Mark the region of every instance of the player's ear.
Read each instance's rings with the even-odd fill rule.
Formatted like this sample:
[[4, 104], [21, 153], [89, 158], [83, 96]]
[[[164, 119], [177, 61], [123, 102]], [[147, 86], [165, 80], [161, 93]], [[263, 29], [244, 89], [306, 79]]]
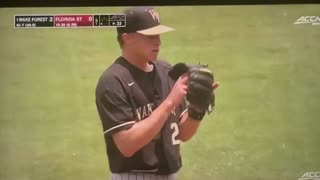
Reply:
[[122, 41], [125, 43], [129, 43], [130, 41], [130, 35], [128, 33], [125, 33], [121, 34]]

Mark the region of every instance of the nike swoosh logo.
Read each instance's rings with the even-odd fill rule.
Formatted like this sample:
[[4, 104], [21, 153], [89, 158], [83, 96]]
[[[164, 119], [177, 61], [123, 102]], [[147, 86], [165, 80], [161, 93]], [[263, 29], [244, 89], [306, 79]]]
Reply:
[[128, 83], [128, 86], [131, 86], [136, 83], [134, 82], [130, 82], [132, 83]]

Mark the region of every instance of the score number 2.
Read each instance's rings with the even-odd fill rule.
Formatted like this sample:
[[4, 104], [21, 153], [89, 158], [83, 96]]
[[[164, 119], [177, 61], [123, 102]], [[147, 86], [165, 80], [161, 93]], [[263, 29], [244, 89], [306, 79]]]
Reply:
[[179, 130], [178, 126], [176, 122], [173, 123], [172, 122], [170, 127], [175, 131], [172, 133], [172, 144], [175, 145], [182, 143], [181, 142], [181, 140], [177, 139], [178, 133], [179, 135]]

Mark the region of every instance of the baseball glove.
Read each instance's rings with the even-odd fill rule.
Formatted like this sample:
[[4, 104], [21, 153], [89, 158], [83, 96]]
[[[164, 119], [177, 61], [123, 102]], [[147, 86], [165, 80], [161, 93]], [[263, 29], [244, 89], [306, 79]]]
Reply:
[[172, 69], [169, 73], [169, 75], [172, 79], [177, 80], [183, 73], [188, 73], [189, 77], [188, 86], [188, 91], [186, 97], [188, 104], [188, 116], [196, 120], [202, 120], [206, 112], [211, 113], [215, 103], [215, 97], [212, 86], [214, 82], [214, 77], [212, 72], [207, 66], [203, 65], [187, 65], [183, 63], [179, 63], [174, 65]]

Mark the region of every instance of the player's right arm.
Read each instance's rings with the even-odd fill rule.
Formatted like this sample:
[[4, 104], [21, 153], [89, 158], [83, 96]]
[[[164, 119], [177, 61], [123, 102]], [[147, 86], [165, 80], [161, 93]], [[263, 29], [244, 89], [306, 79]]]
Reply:
[[[187, 83], [188, 77], [186, 76], [179, 79], [175, 84], [167, 98], [152, 112], [150, 116], [146, 118], [141, 121], [137, 121], [133, 119], [131, 120], [125, 120], [128, 122], [135, 122], [130, 128], [126, 128], [118, 130], [111, 134], [114, 141], [117, 147], [122, 154], [126, 157], [130, 157], [147, 144], [152, 141], [159, 132], [167, 120], [170, 114], [174, 107], [180, 104], [183, 100], [187, 92]], [[119, 107], [105, 107], [109, 109], [108, 110], [109, 115], [108, 116], [112, 117], [112, 109], [115, 109], [114, 115], [117, 114], [119, 115], [119, 111], [120, 111]], [[123, 110], [124, 112], [127, 110]]]
[[158, 134], [174, 108], [176, 106], [181, 103], [185, 96], [187, 92], [187, 76], [178, 80], [175, 84], [171, 92], [167, 98], [152, 112], [150, 116], [145, 119], [134, 124], [130, 129], [121, 131], [113, 134], [113, 138], [115, 143], [120, 151], [124, 156], [129, 157], [139, 150], [151, 141]]

